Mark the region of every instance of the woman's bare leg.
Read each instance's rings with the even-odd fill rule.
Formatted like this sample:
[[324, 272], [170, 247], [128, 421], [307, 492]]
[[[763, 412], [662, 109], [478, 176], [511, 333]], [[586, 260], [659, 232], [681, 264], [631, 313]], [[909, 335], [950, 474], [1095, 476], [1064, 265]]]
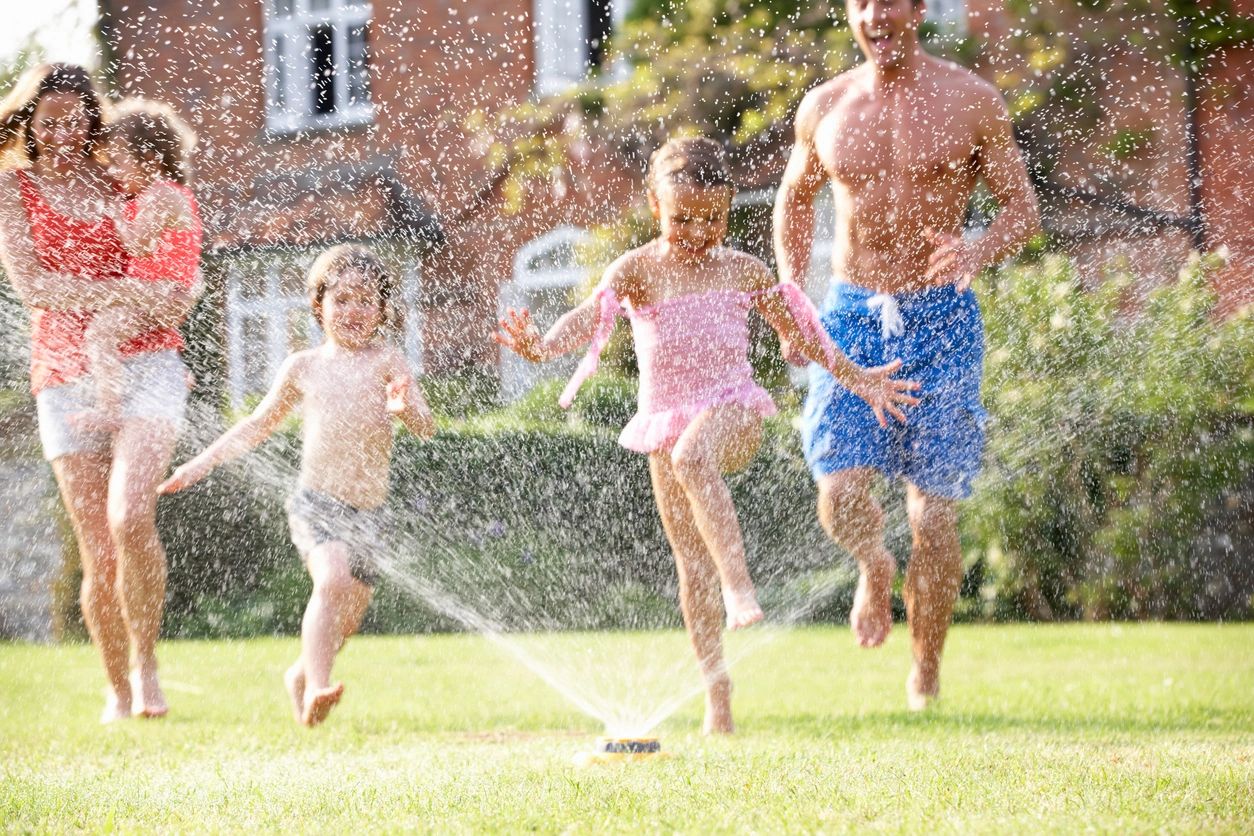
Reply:
[[706, 687], [705, 733], [732, 733], [733, 725], [730, 698], [731, 684], [723, 659], [721, 640], [722, 623], [719, 580], [716, 566], [695, 524], [687, 496], [674, 475], [668, 452], [661, 451], [648, 456], [655, 498], [665, 533], [676, 560], [681, 611]]
[[107, 458], [82, 454], [66, 454], [52, 461], [52, 467], [76, 537], [83, 575], [80, 596], [82, 614], [93, 643], [101, 655], [111, 692], [102, 717], [104, 722], [130, 716], [132, 704], [131, 686], [128, 679], [128, 635], [117, 589], [117, 563], [107, 519], [107, 495], [110, 463]]
[[748, 571], [742, 535], [732, 497], [722, 474], [743, 468], [756, 453], [761, 440], [762, 422], [758, 415], [738, 405], [728, 404], [710, 408], [694, 419], [677, 441], [671, 453], [672, 470], [688, 498], [693, 519], [709, 553], [717, 566], [722, 586], [728, 626], [734, 629], [755, 623], [763, 617]]
[[177, 428], [167, 420], [125, 419], [115, 440], [113, 466], [109, 482], [108, 521], [118, 559], [120, 593], [133, 650], [134, 684], [138, 689], [135, 708], [137, 713], [150, 717], [162, 716], [169, 710], [158, 680], [155, 646], [159, 636], [166, 592], [167, 560], [155, 523], [157, 494], [156, 485], [165, 477], [174, 450]]

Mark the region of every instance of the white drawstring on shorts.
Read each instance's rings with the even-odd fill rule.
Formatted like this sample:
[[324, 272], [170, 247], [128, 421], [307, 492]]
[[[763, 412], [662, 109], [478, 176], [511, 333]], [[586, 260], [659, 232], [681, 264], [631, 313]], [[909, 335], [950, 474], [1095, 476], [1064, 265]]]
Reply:
[[878, 293], [867, 298], [866, 303], [868, 310], [879, 315], [881, 322], [882, 339], [886, 340], [904, 334], [904, 323], [897, 300], [893, 295], [885, 293]]

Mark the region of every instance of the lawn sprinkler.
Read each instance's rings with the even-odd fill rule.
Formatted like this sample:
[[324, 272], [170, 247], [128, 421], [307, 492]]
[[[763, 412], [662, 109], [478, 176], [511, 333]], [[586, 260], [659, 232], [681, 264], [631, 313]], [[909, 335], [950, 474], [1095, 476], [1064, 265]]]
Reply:
[[577, 766], [589, 766], [599, 764], [630, 763], [655, 760], [668, 757], [661, 749], [659, 739], [653, 738], [599, 737], [592, 752], [582, 752], [575, 756], [574, 761]]

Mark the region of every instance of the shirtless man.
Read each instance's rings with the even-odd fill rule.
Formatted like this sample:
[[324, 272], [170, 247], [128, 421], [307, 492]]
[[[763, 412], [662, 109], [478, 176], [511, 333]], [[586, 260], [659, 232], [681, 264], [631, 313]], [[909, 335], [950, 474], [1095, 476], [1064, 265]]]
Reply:
[[157, 487], [162, 494], [180, 491], [203, 479], [217, 466], [259, 446], [297, 406], [302, 414], [302, 456], [299, 483], [287, 506], [292, 539], [313, 580], [313, 591], [302, 622], [301, 655], [284, 676], [296, 720], [310, 727], [321, 723], [342, 697], [344, 686], [329, 679], [336, 654], [361, 623], [387, 555], [391, 525], [387, 502], [394, 417], [420, 438], [431, 438], [436, 423], [399, 349], [385, 341], [398, 295], [395, 278], [372, 250], [347, 243], [327, 250], [312, 264], [307, 285], [313, 312], [326, 337], [322, 345], [289, 355], [268, 393], [250, 416], [237, 424]]
[[[1016, 253], [1039, 229], [1038, 210], [1003, 99], [994, 87], [965, 69], [923, 52], [916, 32], [925, 15], [922, 0], [847, 0], [848, 22], [866, 61], [809, 92], [797, 110], [795, 143], [775, 204], [775, 247], [782, 279], [804, 283], [810, 258], [814, 223], [813, 199], [826, 181], [832, 184], [836, 213], [833, 282], [823, 309], [825, 327], [851, 360], [867, 367], [902, 358], [901, 377], [921, 382], [921, 403], [907, 411], [907, 423], [881, 428], [867, 408], [816, 367], [811, 367], [811, 384], [802, 419], [805, 453], [819, 488], [819, 517], [828, 534], [856, 558], [861, 573], [850, 622], [859, 644], [867, 648], [882, 645], [891, 627], [891, 588], [897, 565], [883, 543], [883, 513], [869, 491], [876, 472], [905, 479], [913, 547], [904, 589], [914, 659], [906, 689], [909, 708], [921, 711], [938, 694], [940, 657], [963, 573], [955, 518], [958, 500], [967, 497], [982, 454], [984, 414], [980, 402], [984, 328], [970, 284], [982, 269]], [[968, 200], [981, 178], [1001, 208], [995, 220], [977, 240], [960, 235]]]

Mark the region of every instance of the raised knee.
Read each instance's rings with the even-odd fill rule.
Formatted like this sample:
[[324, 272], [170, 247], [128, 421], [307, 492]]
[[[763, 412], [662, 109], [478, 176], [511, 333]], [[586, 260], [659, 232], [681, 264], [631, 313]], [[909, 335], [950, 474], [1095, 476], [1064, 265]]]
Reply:
[[330, 598], [340, 598], [349, 594], [352, 589], [353, 579], [350, 571], [345, 561], [330, 561], [317, 572], [313, 578], [315, 594]]
[[153, 509], [142, 503], [124, 503], [115, 509], [110, 509], [108, 521], [111, 534], [115, 543], [125, 548], [141, 546], [156, 536], [155, 522]]
[[704, 486], [712, 478], [716, 478], [718, 473], [709, 457], [698, 451], [690, 449], [686, 449], [673, 452], [671, 461], [673, 470], [678, 481], [687, 489]]
[[884, 524], [883, 512], [864, 487], [850, 480], [831, 479], [822, 481], [819, 486], [818, 511], [820, 521], [831, 537], [843, 544], [856, 544], [869, 537], [877, 536]]

